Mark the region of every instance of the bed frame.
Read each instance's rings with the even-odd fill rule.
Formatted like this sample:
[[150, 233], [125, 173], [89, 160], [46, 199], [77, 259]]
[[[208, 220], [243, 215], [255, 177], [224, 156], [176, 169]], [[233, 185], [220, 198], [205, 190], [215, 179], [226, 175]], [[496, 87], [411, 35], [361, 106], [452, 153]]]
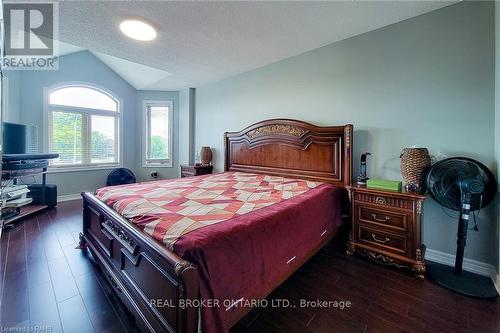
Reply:
[[[83, 231], [80, 237], [80, 247], [84, 249], [88, 248], [115, 292], [135, 317], [137, 325], [143, 332], [198, 332], [198, 309], [193, 307], [179, 307], [186, 300], [197, 300], [199, 283], [197, 268], [130, 223], [109, 207], [94, 197], [91, 193], [83, 192]], [[329, 127], [320, 127], [301, 121], [286, 119], [272, 119], [253, 124], [240, 132], [224, 133], [225, 171], [239, 171], [271, 174], [327, 182], [343, 187], [350, 185], [351, 175], [351, 165], [352, 125]], [[334, 234], [333, 232], [324, 242], [311, 252], [308, 258], [314, 255]], [[293, 272], [291, 272], [282, 278], [280, 283], [284, 282]], [[241, 318], [236, 318], [229, 325], [233, 325]]]

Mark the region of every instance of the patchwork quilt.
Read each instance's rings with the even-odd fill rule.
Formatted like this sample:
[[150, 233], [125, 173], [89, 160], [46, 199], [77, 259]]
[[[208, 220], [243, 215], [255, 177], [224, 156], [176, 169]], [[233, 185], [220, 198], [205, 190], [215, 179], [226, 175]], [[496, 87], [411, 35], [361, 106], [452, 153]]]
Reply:
[[96, 197], [154, 238], [165, 244], [168, 248], [172, 249], [176, 241], [182, 236], [197, 229], [229, 220], [234, 217], [255, 211], [295, 197], [317, 187], [324, 183], [266, 175], [237, 172], [226, 172], [217, 174], [169, 180], [165, 180], [100, 188], [96, 192]]

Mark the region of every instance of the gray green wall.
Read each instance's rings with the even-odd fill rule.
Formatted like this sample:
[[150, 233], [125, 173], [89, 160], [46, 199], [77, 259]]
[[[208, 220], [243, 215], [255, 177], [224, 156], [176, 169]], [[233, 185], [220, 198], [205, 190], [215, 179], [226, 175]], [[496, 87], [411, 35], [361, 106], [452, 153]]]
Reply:
[[[431, 154], [464, 155], [483, 161], [489, 168], [494, 166], [495, 134], [495, 96], [494, 85], [495, 59], [493, 3], [464, 2], [336, 43], [212, 84], [196, 88], [195, 146], [197, 151], [203, 144], [215, 147], [214, 161], [217, 171], [223, 171], [223, 132], [237, 131], [252, 123], [269, 118], [285, 117], [308, 121], [319, 125], [354, 124], [354, 155], [357, 162], [361, 152], [368, 150], [373, 153], [368, 162], [369, 176], [401, 180], [399, 168], [399, 155], [402, 148], [416, 144], [430, 148]], [[429, 248], [449, 253], [455, 253], [456, 221], [448, 217], [430, 197], [424, 207], [424, 241]], [[498, 234], [493, 209], [481, 211], [480, 232], [471, 232], [466, 250], [466, 257], [498, 265]], [[354, 164], [354, 174], [358, 173], [358, 164]]]
[[12, 122], [19, 122], [19, 113], [20, 93], [20, 89], [21, 73], [18, 71], [5, 71], [4, 76], [5, 78], [3, 82], [3, 101], [2, 99], [3, 107], [3, 121]]
[[192, 164], [194, 161], [194, 123], [195, 101], [195, 88], [189, 88], [179, 91], [179, 138], [178, 142], [179, 156], [179, 164]]
[[[142, 167], [141, 150], [142, 152], [141, 139], [143, 130], [142, 125], [142, 99], [172, 99], [174, 103], [174, 128], [178, 129], [178, 92], [138, 91], [129, 84], [107, 66], [89, 52], [84, 51], [60, 57], [59, 70], [53, 71], [28, 71], [6, 72], [10, 82], [15, 79], [17, 90], [9, 89], [9, 107], [4, 112], [9, 115], [7, 119], [18, 122], [38, 126], [40, 152], [43, 151], [44, 138], [46, 134], [43, 127], [44, 97], [44, 88], [67, 82], [82, 82], [102, 87], [121, 100], [122, 108], [122, 148], [122, 158], [123, 166], [129, 168], [135, 172], [139, 180], [148, 180], [150, 169]], [[58, 185], [58, 195], [78, 194], [82, 191], [92, 191], [105, 185], [106, 178], [111, 169], [101, 170], [79, 171], [50, 173], [47, 182]], [[178, 172], [177, 149], [174, 149], [174, 161], [172, 168], [156, 168], [162, 178], [176, 177]], [[174, 130], [174, 141], [177, 141], [178, 131]]]

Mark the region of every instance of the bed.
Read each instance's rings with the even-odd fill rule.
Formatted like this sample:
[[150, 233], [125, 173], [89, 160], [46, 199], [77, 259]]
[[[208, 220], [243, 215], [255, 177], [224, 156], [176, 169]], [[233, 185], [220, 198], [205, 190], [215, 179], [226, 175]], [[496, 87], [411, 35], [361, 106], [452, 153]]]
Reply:
[[341, 203], [346, 194], [344, 187], [350, 184], [351, 165], [352, 125], [321, 127], [295, 120], [283, 119], [271, 119], [254, 124], [241, 131], [224, 134], [225, 173], [104, 188], [93, 193], [83, 193], [84, 207], [81, 247], [88, 248], [118, 296], [133, 314], [141, 331], [162, 332], [225, 332], [263, 298], [284, 281], [334, 236], [341, 221]]

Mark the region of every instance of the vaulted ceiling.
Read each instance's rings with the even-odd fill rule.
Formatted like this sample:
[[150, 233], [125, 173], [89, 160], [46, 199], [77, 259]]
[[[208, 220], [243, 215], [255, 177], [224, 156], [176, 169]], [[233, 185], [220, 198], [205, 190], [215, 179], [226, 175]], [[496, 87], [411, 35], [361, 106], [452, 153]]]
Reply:
[[[65, 43], [66, 52], [88, 49], [135, 87], [139, 89], [160, 90], [177, 90], [189, 87], [196, 87], [269, 64], [322, 46], [444, 7], [455, 2], [447, 1], [336, 1], [316, 2], [312, 1], [294, 2], [283, 1], [267, 2], [247, 2], [187, 1], [183, 2], [145, 1], [65, 1], [59, 3], [59, 39]], [[154, 24], [158, 31], [158, 38], [150, 42], [142, 42], [129, 39], [121, 33], [118, 27], [121, 20], [132, 17], [141, 17]]]

